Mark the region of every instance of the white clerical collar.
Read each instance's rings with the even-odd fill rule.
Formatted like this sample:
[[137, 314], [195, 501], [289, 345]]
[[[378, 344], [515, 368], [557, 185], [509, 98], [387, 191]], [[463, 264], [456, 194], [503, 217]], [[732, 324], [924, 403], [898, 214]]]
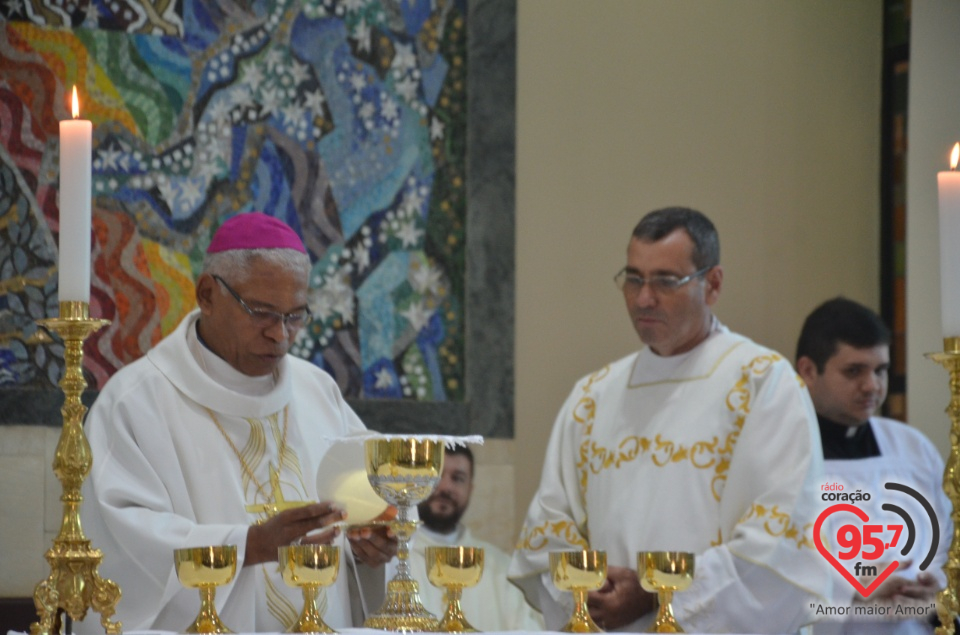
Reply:
[[146, 357], [173, 385], [187, 397], [205, 407], [228, 416], [243, 417], [263, 417], [280, 411], [289, 404], [292, 398], [293, 382], [289, 369], [291, 362], [285, 355], [278, 366], [277, 384], [268, 393], [261, 395], [251, 394], [248, 390], [228, 389], [210, 373], [210, 363], [203, 366], [207, 359], [197, 354], [202, 345], [196, 339], [194, 328], [201, 311], [196, 309], [182, 319], [175, 330], [147, 352]]
[[464, 525], [458, 524], [455, 531], [445, 534], [438, 533], [431, 530], [422, 524], [416, 531], [422, 532], [425, 539], [434, 544], [445, 546], [456, 546], [460, 544], [464, 531]]
[[[637, 355], [628, 385], [632, 389], [656, 384], [671, 383], [701, 379], [709, 375], [722, 358], [740, 343], [739, 339], [733, 346], [717, 345], [721, 335], [729, 333], [728, 329], [713, 315], [710, 332], [707, 337], [690, 351], [666, 357], [655, 354], [649, 347], [644, 347]], [[708, 365], [704, 366], [705, 360]]]
[[197, 319], [192, 328], [187, 330], [187, 337], [189, 341], [190, 352], [210, 378], [225, 388], [241, 393], [261, 397], [271, 391], [278, 381], [273, 373], [259, 377], [253, 377], [244, 374], [232, 366], [224, 359], [209, 349], [202, 341], [197, 333], [201, 321]]
[[233, 391], [254, 396], [264, 396], [271, 392], [276, 384], [276, 373], [263, 376], [251, 376], [241, 373], [207, 347], [200, 339], [197, 332], [199, 318], [187, 331], [188, 347], [197, 362], [209, 377], [222, 386]]

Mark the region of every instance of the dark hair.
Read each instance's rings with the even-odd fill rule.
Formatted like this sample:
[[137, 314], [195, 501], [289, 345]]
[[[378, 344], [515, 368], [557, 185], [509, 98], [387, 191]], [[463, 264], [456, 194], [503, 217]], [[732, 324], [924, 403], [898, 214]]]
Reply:
[[667, 207], [650, 212], [641, 219], [634, 229], [632, 235], [634, 239], [650, 242], [659, 241], [679, 228], [684, 230], [692, 240], [694, 247], [692, 258], [695, 269], [701, 269], [718, 265], [720, 257], [719, 237], [714, 224], [702, 213], [693, 209], [684, 207]]
[[891, 340], [891, 332], [879, 316], [872, 310], [856, 302], [843, 297], [837, 297], [823, 303], [808, 315], [804, 323], [797, 343], [796, 360], [806, 356], [815, 363], [818, 373], [822, 373], [828, 360], [834, 355], [839, 344], [846, 344], [855, 348], [869, 348], [881, 345], [889, 345]]
[[457, 444], [452, 446], [447, 446], [445, 449], [445, 455], [460, 455], [465, 456], [468, 458], [470, 465], [471, 478], [474, 472], [474, 457], [472, 452], [468, 446], [464, 444]]

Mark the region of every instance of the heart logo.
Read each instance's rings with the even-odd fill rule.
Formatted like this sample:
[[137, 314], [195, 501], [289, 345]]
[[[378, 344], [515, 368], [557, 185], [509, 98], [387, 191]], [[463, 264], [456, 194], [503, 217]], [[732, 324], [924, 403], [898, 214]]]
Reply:
[[834, 513], [846, 511], [854, 514], [864, 522], [869, 520], [868, 514], [854, 505], [840, 503], [832, 506], [824, 510], [818, 517], [814, 526], [814, 541], [819, 552], [844, 576], [865, 599], [899, 566], [899, 561], [893, 561], [878, 575], [869, 586], [864, 587], [859, 580], [848, 571], [829, 551], [823, 544], [821, 538], [821, 527], [826, 518]]

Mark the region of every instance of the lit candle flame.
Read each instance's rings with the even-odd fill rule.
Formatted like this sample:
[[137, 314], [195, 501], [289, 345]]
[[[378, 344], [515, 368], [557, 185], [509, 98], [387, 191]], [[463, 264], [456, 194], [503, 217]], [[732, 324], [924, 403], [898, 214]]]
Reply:
[[72, 95], [72, 115], [74, 119], [79, 118], [79, 103], [77, 90], [76, 85], [74, 85]]
[[958, 164], [958, 160], [960, 160], [960, 142], [957, 142], [954, 146], [951, 155], [950, 162], [951, 170], [956, 170]]

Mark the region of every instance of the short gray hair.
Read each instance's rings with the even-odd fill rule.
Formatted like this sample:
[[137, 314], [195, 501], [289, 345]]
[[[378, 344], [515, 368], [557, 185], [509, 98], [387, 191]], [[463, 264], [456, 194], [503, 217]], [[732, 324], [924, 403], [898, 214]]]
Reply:
[[306, 281], [309, 276], [311, 265], [308, 255], [295, 249], [279, 248], [259, 248], [244, 250], [229, 250], [206, 255], [202, 265], [201, 274], [210, 274], [235, 283], [244, 281], [250, 274], [253, 267], [258, 261], [276, 265], [295, 274], [302, 275]]
[[720, 258], [720, 249], [718, 233], [713, 223], [702, 212], [686, 207], [668, 207], [652, 211], [644, 216], [634, 228], [632, 238], [646, 242], [657, 242], [678, 229], [683, 229], [692, 240], [694, 249], [692, 255], [693, 264], [697, 269], [701, 269], [718, 265]]

